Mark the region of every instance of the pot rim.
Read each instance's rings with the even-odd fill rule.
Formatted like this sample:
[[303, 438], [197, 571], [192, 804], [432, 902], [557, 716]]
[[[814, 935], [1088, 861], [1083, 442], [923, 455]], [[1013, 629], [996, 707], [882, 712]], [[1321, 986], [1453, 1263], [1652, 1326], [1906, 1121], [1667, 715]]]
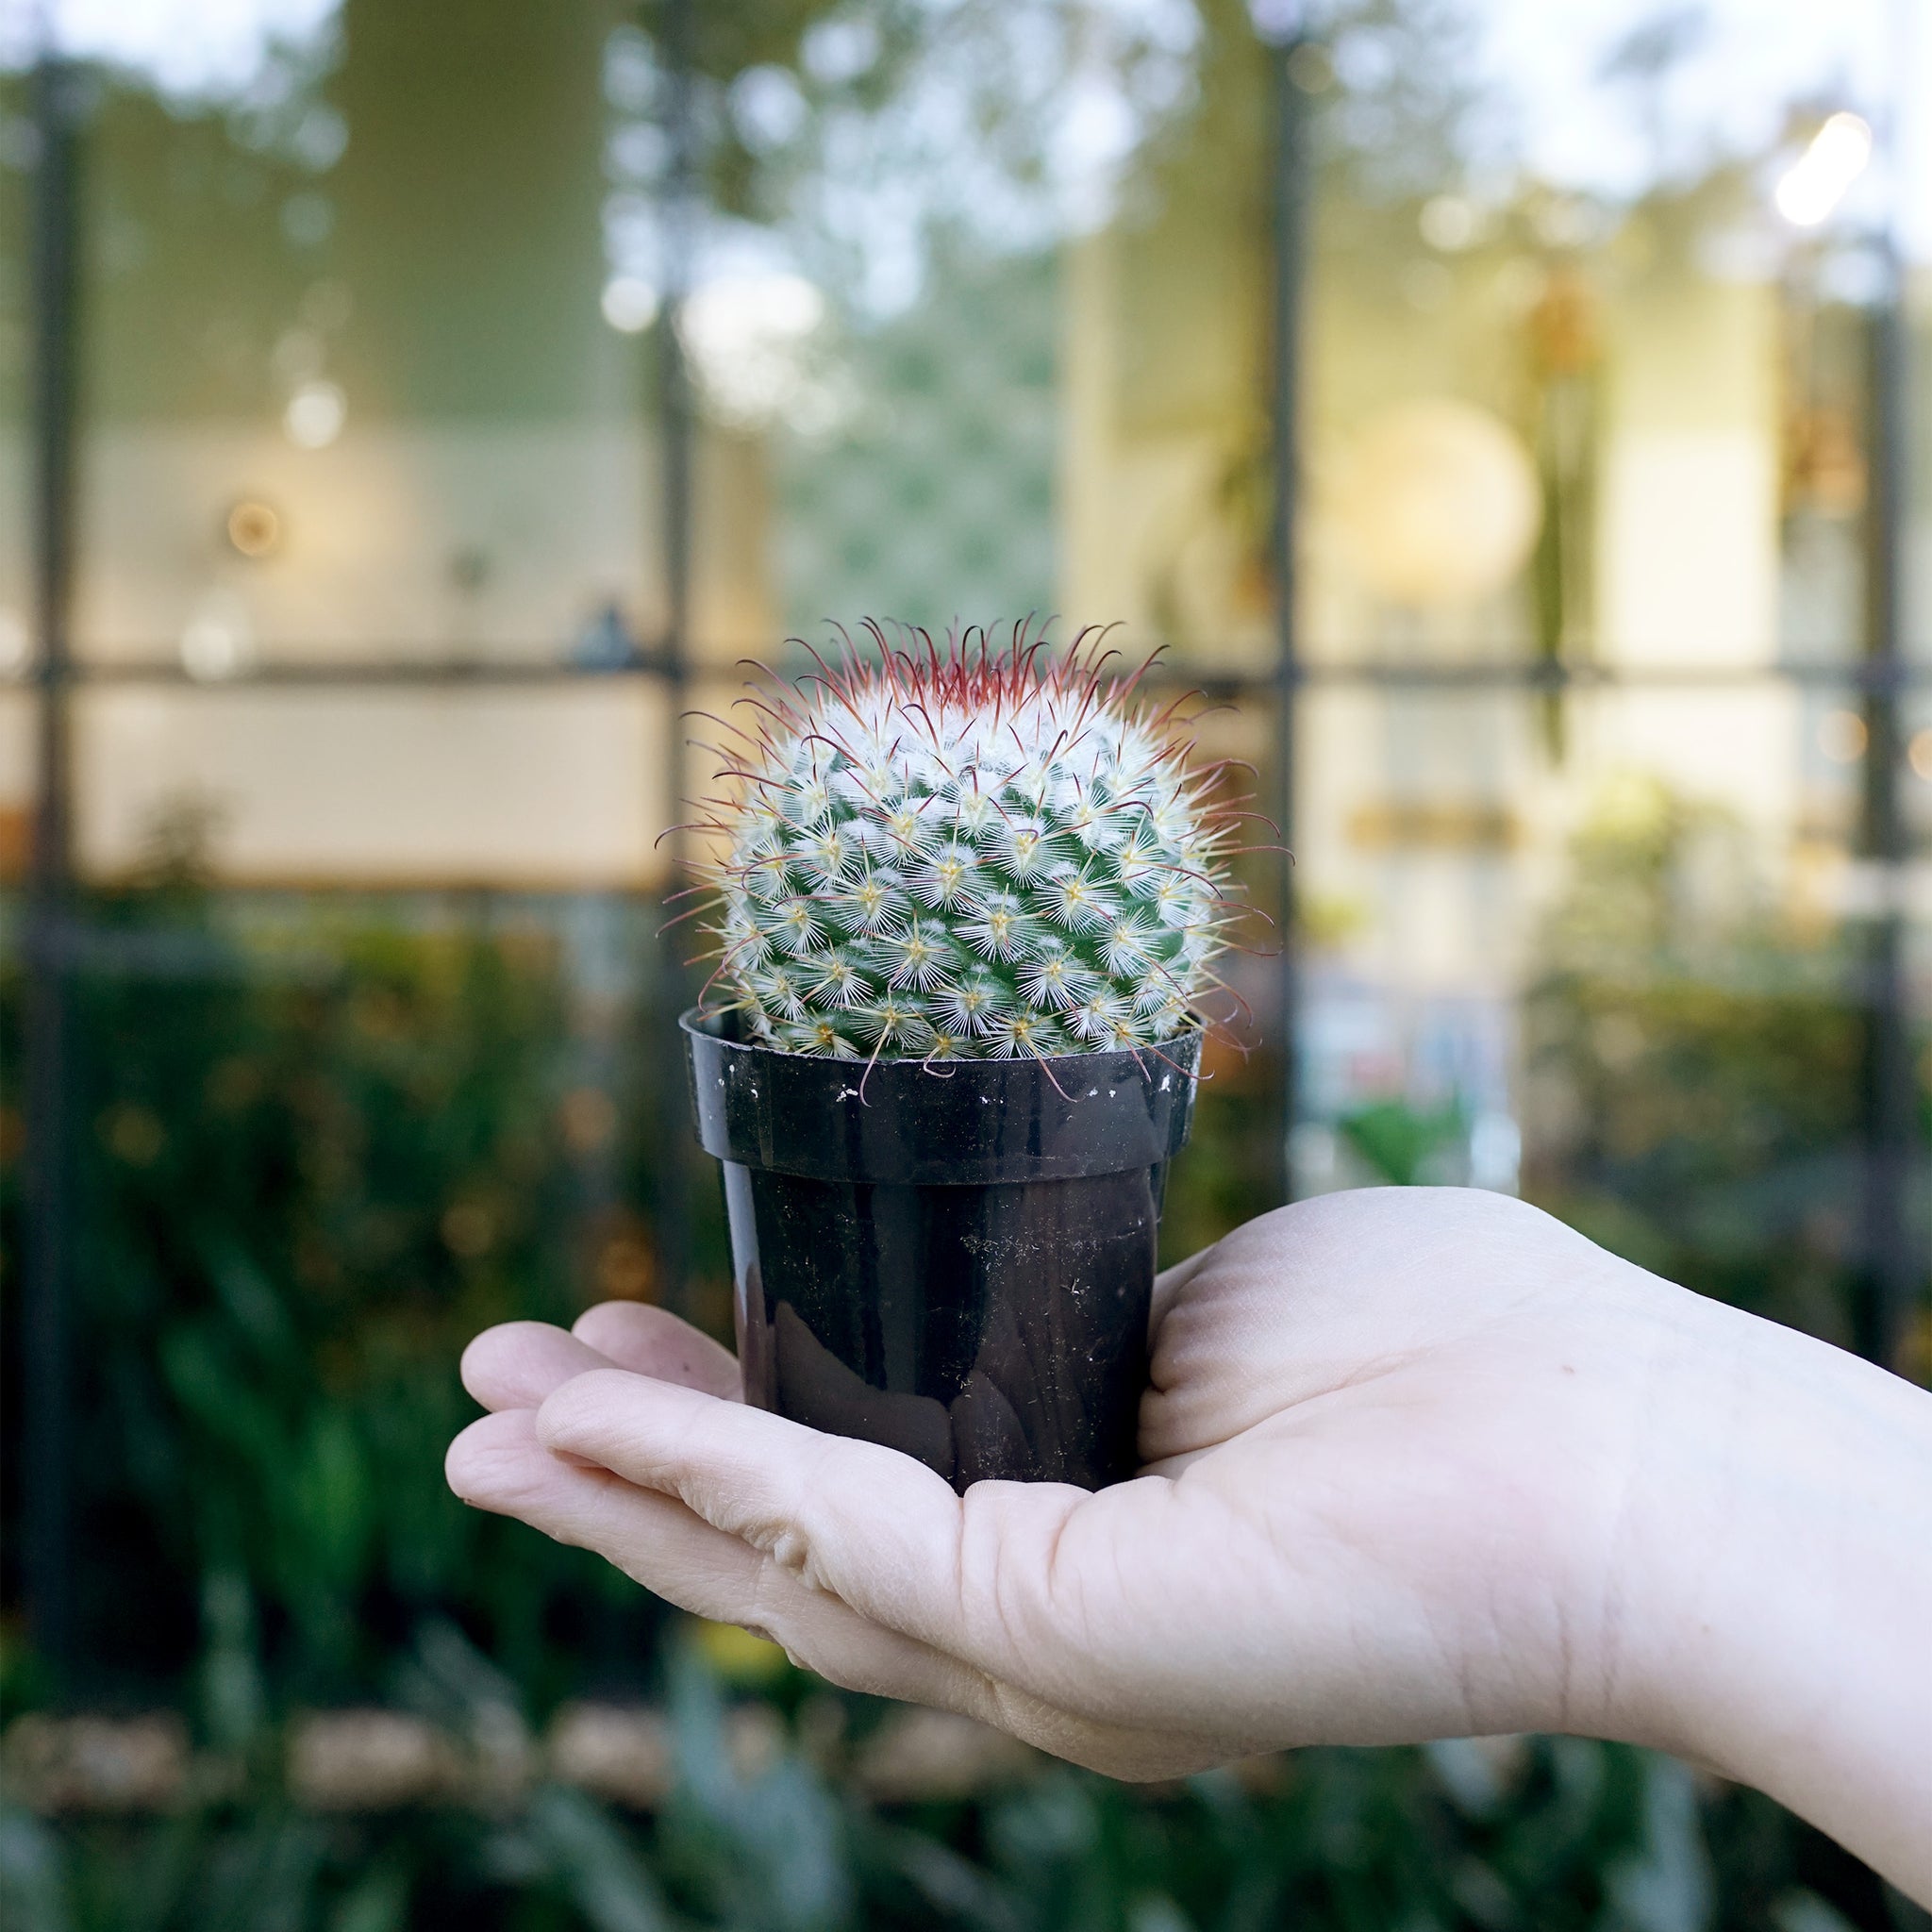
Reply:
[[699, 1142], [716, 1158], [747, 1167], [846, 1182], [921, 1185], [989, 1185], [1065, 1179], [1163, 1164], [1181, 1146], [1190, 1128], [1204, 1034], [1197, 1028], [1151, 1049], [932, 1064], [910, 1058], [864, 1062], [796, 1054], [728, 1038], [719, 1027], [727, 1017], [693, 1008], [681, 1016]]
[[685, 1009], [678, 1017], [679, 1030], [713, 1041], [732, 1050], [867, 1073], [875, 1078], [888, 1070], [910, 1069], [945, 1080], [963, 1068], [1019, 1069], [1037, 1066], [1075, 1068], [1115, 1057], [1135, 1059], [1145, 1054], [1161, 1060], [1170, 1047], [1186, 1054], [1206, 1041], [1208, 1029], [1196, 1017], [1188, 1028], [1165, 1041], [1133, 1048], [1051, 1055], [1031, 1055], [1001, 1060], [984, 1058], [935, 1061], [909, 1055], [881, 1056], [875, 1060], [840, 1058], [830, 1056], [789, 1053], [761, 1041], [736, 1039], [718, 1028], [733, 1021], [733, 1008], [707, 1008], [701, 1005]]

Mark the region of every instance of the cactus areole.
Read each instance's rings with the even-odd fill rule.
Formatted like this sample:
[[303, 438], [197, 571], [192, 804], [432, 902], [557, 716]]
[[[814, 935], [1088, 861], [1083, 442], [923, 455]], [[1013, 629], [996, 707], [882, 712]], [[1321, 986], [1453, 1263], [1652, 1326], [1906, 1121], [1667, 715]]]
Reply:
[[1001, 648], [981, 632], [897, 647], [874, 626], [869, 652], [851, 649], [789, 686], [774, 686], [740, 708], [751, 717], [723, 749], [727, 792], [708, 826], [727, 847], [710, 874], [719, 890], [715, 970], [705, 1004], [740, 1014], [744, 1037], [782, 1052], [862, 1060], [1026, 1058], [1151, 1047], [1198, 1026], [1229, 914], [1223, 850], [1231, 834], [1227, 811], [1208, 801], [1219, 773], [1191, 764], [1191, 735], [1176, 712], [1135, 702], [1140, 675], [1112, 676], [1097, 633], [1054, 653], [1017, 624]]
[[879, 628], [793, 683], [766, 685], [725, 746], [724, 794], [711, 803], [714, 968], [703, 1003], [683, 1020], [699, 1141], [722, 1162], [734, 1266], [739, 1345], [747, 1398], [810, 1426], [881, 1442], [921, 1459], [962, 1490], [985, 1476], [1101, 1485], [1134, 1474], [1158, 1221], [1167, 1163], [1188, 1135], [1214, 962], [1229, 913], [1224, 858], [1234, 815], [1216, 802], [1217, 770], [1193, 765], [1180, 707], [1147, 704], [1092, 633], [1056, 653], [1017, 625], [1001, 643], [974, 631], [939, 644], [918, 631], [894, 643]]

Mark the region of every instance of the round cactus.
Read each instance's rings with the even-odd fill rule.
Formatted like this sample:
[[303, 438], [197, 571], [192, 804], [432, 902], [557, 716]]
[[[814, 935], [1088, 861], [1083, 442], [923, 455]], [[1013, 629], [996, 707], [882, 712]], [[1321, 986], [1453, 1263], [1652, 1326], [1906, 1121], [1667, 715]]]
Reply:
[[1019, 624], [1000, 649], [976, 629], [938, 643], [916, 629], [904, 649], [869, 624], [870, 646], [744, 701], [758, 721], [724, 751], [729, 791], [706, 825], [729, 850], [705, 871], [718, 889], [709, 1010], [737, 1009], [751, 1038], [781, 1051], [857, 1058], [1009, 1058], [1151, 1046], [1200, 1023], [1199, 1000], [1221, 983], [1211, 969], [1230, 912], [1224, 858], [1235, 814], [1214, 798], [1219, 769], [1191, 764], [1191, 737], [1173, 706], [1156, 715], [1135, 701], [1140, 676], [1108, 676], [1097, 631], [1055, 654]]

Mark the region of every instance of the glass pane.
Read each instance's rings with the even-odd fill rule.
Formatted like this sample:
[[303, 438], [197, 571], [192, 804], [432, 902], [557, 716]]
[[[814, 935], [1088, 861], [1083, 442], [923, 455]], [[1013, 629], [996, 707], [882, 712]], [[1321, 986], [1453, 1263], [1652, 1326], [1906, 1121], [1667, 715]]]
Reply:
[[[1806, 839], [1797, 802], [1708, 781], [1694, 790], [1657, 772], [1653, 749], [1661, 739], [1713, 729], [1710, 707], [1693, 696], [1615, 694], [1564, 703], [1564, 769], [1494, 797], [1441, 784], [1407, 804], [1377, 776], [1403, 731], [1456, 742], [1489, 729], [1524, 758], [1548, 724], [1535, 701], [1333, 694], [1311, 704], [1309, 789], [1326, 808], [1309, 815], [1303, 843], [1308, 958], [1304, 1018], [1305, 1114], [1295, 1141], [1305, 1187], [1423, 1180], [1518, 1189], [1657, 1272], [1849, 1342], [1855, 1340], [1864, 1046], [1859, 875], [1841, 849]], [[1794, 700], [1774, 689], [1753, 704], [1728, 699], [1721, 727], [1765, 757], [1792, 732]]]
[[[1860, 921], [1874, 887], [1863, 852], [1866, 699], [1847, 675], [1873, 645], [1880, 345], [1893, 294], [1881, 233], [1924, 164], [1900, 104], [1926, 53], [1894, 48], [1886, 8], [1862, 3], [1825, 14], [1720, 6], [1643, 25], [1609, 9], [1557, 24], [1533, 8], [1342, 8], [1288, 66], [1317, 172], [1305, 267], [1300, 642], [1312, 683], [1301, 704], [1294, 841], [1307, 951], [1297, 1159], [1307, 1187], [1382, 1174], [1338, 1123], [1399, 1101], [1397, 1174], [1552, 1187], [1555, 1156], [1529, 1107], [1524, 1036], [1593, 868], [1637, 862], [1609, 836], [1667, 843], [1654, 858], [1716, 950], [1686, 966], [1674, 929], [1618, 969], [1662, 987], [1679, 971], [1738, 998], [1789, 925], [1791, 999], [1820, 998], [1851, 1028]], [[1275, 623], [1267, 552], [1277, 52], [1228, 11], [1165, 27], [1149, 11], [1057, 39], [1064, 14], [1024, 7], [905, 26], [891, 9], [851, 9], [793, 38], [713, 20], [701, 30], [707, 202], [693, 232], [686, 333], [708, 435], [757, 452], [770, 488], [718, 504], [735, 551], [766, 558], [774, 631], [880, 613], [941, 625], [1048, 608], [1224, 679], [1238, 716], [1210, 727], [1215, 749], [1270, 767]], [[1281, 1069], [1276, 969], [1236, 960], [1254, 1051], [1223, 1070], [1224, 1092], [1272, 1096]], [[1074, 160], [1022, 112], [1031, 90], [1091, 96], [1111, 137]], [[1849, 1063], [1818, 1088], [1838, 1110], [1813, 1136], [1841, 1183], [1858, 1154], [1858, 1074]], [[1270, 1157], [1230, 1192], [1224, 1145], [1203, 1198], [1266, 1200]], [[1922, 827], [1932, 790], [1914, 751], [1904, 803]], [[1907, 277], [1915, 341], [1923, 341], [1923, 278]], [[1185, 1175], [1176, 1209], [1202, 1230]], [[1267, 1150], [1279, 1116], [1241, 1140]]]
[[204, 65], [143, 61], [132, 47], [105, 88], [90, 132], [89, 490], [81, 630], [95, 656], [174, 660], [207, 677], [280, 657], [561, 658], [612, 601], [636, 635], [652, 629], [643, 341], [604, 319], [606, 134], [619, 113], [605, 98], [604, 65], [621, 8], [579, 8], [555, 22], [497, 3], [478, 8], [310, 7], [305, 32], [277, 34], [258, 15], [252, 41], [203, 47]]
[[658, 870], [651, 843], [670, 815], [660, 696], [623, 674], [660, 637], [664, 615], [649, 314], [623, 302], [619, 268], [638, 136], [662, 109], [648, 47], [619, 5], [573, 8], [567, 21], [494, 5], [242, 11], [157, 44], [140, 10], [92, 21], [87, 51], [104, 62], [88, 130], [84, 487], [75, 641], [98, 679], [77, 713], [82, 857], [94, 872], [124, 872], [138, 859], [144, 827], [189, 796], [205, 805], [211, 852], [238, 878], [639, 884]]
[[[60, 948], [73, 1015], [62, 1098], [72, 1157], [79, 1694], [192, 1740], [193, 1775], [146, 1809], [48, 1823], [85, 1897], [149, 1885], [183, 1828], [216, 1880], [294, 1816], [289, 1909], [307, 1923], [658, 1917], [917, 1919], [908, 1889], [1024, 1921], [1060, 1887], [1123, 1919], [1213, 1924], [1259, 1895], [1324, 1924], [1361, 1880], [1396, 1922], [1587, 1920], [1681, 1770], [1579, 1740], [1266, 1764], [1154, 1795], [1059, 1779], [886, 1815], [873, 1773], [903, 1732], [736, 1631], [688, 1626], [598, 1561], [456, 1505], [435, 1472], [472, 1408], [451, 1369], [477, 1327], [655, 1298], [729, 1333], [731, 1279], [712, 1172], [691, 1154], [672, 1013], [708, 967], [658, 935], [675, 801], [708, 785], [675, 711], [726, 712], [747, 654], [787, 665], [833, 621], [1113, 623], [1127, 659], [1167, 645], [1161, 697], [1206, 685], [1201, 747], [1272, 810], [1292, 722], [1294, 948], [1257, 927], [1225, 963], [1228, 1021], [1162, 1220], [1172, 1261], [1296, 1191], [1436, 1181], [1518, 1191], [1665, 1274], [1845, 1342], [1876, 1342], [1877, 1072], [1915, 1070], [1901, 1247], [1915, 1293], [1931, 1250], [1932, 708], [1930, 30], [1882, 0], [1541, 5], [1535, 0], [790, 0], [781, 8], [465, 0], [120, 0], [40, 9], [88, 63], [77, 723], [82, 879]], [[0, 679], [26, 561], [24, 42], [0, 4]], [[1285, 686], [1270, 551], [1282, 115], [1307, 139], [1295, 675]], [[1698, 1790], [1718, 1893], [1871, 1916], [1864, 1878], [1740, 1798]], [[1905, 560], [1905, 854], [1874, 852], [1871, 747], [1890, 691], [1869, 675], [1890, 537]], [[0, 875], [26, 841], [28, 693], [0, 682]], [[304, 1753], [315, 1710], [419, 1754], [374, 1806], [358, 1757]], [[1393, 1826], [1427, 1856], [1341, 1872], [1314, 1816]], [[659, 1696], [723, 1812], [656, 1803]], [[14, 1092], [0, 1093], [0, 1247], [18, 1249], [26, 1138]], [[42, 1696], [11, 1568], [2, 1690]], [[1260, 913], [1281, 913], [1285, 867], [1260, 826], [1239, 872]], [[19, 947], [0, 953], [0, 1078], [19, 1060]], [[1881, 518], [1885, 425], [1907, 439], [1904, 532]], [[1932, 1320], [1921, 1296], [1895, 1358], [1932, 1382]], [[1513, 1859], [1554, 1821], [1589, 1857]], [[826, 1856], [765, 1866], [787, 1820]], [[1909, 419], [1883, 361], [1903, 313]], [[1894, 941], [1907, 1013], [1878, 1000]]]
[[1085, 251], [1113, 214], [1130, 172], [1152, 210], [1166, 209], [1166, 184], [1141, 165], [1165, 134], [1194, 130], [1195, 69], [1224, 40], [1247, 43], [1239, 26], [1215, 36], [1187, 9], [1027, 6], [941, 9], [840, 8], [798, 30], [714, 8], [697, 16], [708, 199], [693, 232], [685, 337], [709, 436], [758, 451], [767, 491], [717, 507], [766, 564], [769, 628], [822, 637], [825, 623], [873, 615], [941, 627], [1060, 611], [1067, 625], [1131, 614], [1080, 582], [1079, 500], [1091, 491], [1092, 396], [1112, 397], [1104, 349], [1087, 324], [1108, 310]]
[[[471, 1413], [450, 1370], [477, 1326], [520, 1312], [567, 1323], [592, 1299], [676, 1295], [687, 1268], [709, 1271], [708, 1193], [688, 1205], [673, 1135], [682, 1069], [638, 1031], [675, 999], [657, 966], [672, 699], [646, 664], [665, 625], [649, 318], [608, 297], [614, 275], [612, 131], [661, 112], [628, 8], [593, 8], [542, 23], [520, 8], [348, 6], [63, 12], [92, 67], [85, 125], [75, 733], [79, 887], [58, 947], [70, 1009], [59, 1113], [26, 1124], [67, 1143], [74, 1399], [89, 1448], [74, 1476], [75, 1653], [93, 1674], [163, 1698], [197, 1657], [219, 1653], [242, 1692], [216, 1725], [258, 1723], [247, 1686], [291, 1672], [322, 1704], [386, 1696], [398, 1649], [455, 1613], [534, 1682], [546, 1619], [587, 1619], [582, 1657], [646, 1657], [654, 1608], [568, 1557], [493, 1557], [432, 1480], [444, 1438]], [[0, 809], [27, 806], [25, 697], [0, 714]], [[8, 1086], [0, 1125], [8, 1255], [21, 1205], [22, 1097]], [[0, 403], [0, 492], [21, 509], [14, 360]], [[11, 221], [0, 240], [0, 323], [23, 317]], [[8, 1073], [23, 998], [17, 946], [0, 965]], [[22, 176], [2, 172], [0, 209], [12, 214]]]

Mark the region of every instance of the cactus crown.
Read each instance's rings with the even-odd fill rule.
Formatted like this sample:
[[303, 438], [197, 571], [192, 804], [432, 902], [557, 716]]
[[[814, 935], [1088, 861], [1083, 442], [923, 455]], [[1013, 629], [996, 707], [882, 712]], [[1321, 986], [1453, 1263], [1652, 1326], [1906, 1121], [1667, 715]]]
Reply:
[[741, 701], [758, 721], [723, 750], [730, 791], [707, 826], [729, 850], [705, 871], [718, 890], [710, 1010], [739, 1010], [752, 1038], [783, 1051], [857, 1058], [1010, 1058], [1152, 1046], [1196, 1024], [1229, 912], [1224, 858], [1234, 814], [1212, 799], [1219, 769], [1191, 764], [1191, 736], [1174, 705], [1155, 716], [1134, 699], [1140, 676], [1109, 676], [1097, 630], [1053, 654], [1020, 623], [999, 649], [976, 627], [938, 644], [923, 630], [905, 631], [906, 649], [869, 623], [867, 649], [850, 645], [815, 674]]

